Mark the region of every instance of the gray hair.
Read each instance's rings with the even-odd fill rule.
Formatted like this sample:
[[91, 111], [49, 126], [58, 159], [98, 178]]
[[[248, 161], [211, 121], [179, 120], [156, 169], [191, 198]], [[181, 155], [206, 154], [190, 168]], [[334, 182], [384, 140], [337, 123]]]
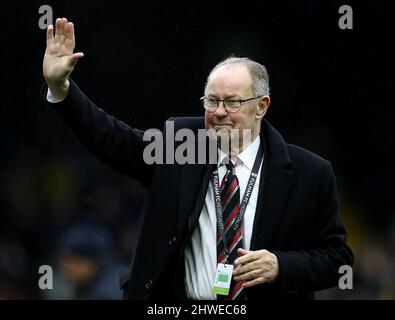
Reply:
[[241, 64], [247, 67], [249, 71], [252, 78], [252, 91], [255, 96], [262, 96], [270, 94], [269, 81], [269, 76], [267, 70], [265, 66], [254, 61], [246, 57], [235, 57], [231, 56], [222, 61], [215, 66], [211, 71], [207, 79], [205, 87], [205, 95], [207, 95], [207, 85], [212, 74], [221, 67], [226, 65], [237, 64]]

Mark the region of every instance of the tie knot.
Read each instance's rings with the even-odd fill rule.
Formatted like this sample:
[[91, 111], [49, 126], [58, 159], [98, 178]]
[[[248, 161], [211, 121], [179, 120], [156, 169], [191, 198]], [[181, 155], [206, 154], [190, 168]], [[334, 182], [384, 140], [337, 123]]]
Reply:
[[230, 159], [228, 164], [226, 164], [227, 170], [232, 172], [233, 174], [234, 172], [234, 165], [232, 161]]

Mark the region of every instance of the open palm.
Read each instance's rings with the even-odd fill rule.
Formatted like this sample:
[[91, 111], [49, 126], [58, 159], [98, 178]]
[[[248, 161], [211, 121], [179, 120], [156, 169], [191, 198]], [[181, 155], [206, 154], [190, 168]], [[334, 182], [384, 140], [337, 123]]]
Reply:
[[64, 18], [56, 20], [56, 31], [54, 36], [54, 28], [49, 25], [47, 32], [47, 45], [43, 63], [43, 74], [48, 83], [58, 83], [65, 82], [67, 78], [72, 72], [77, 61], [84, 56], [81, 52], [77, 53], [73, 53], [75, 46], [74, 27], [73, 23], [69, 22]]

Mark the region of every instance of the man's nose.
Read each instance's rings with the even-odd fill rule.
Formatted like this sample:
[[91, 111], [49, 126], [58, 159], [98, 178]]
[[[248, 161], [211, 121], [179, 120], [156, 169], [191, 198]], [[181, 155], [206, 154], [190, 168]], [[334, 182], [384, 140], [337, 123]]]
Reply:
[[218, 102], [219, 104], [215, 112], [216, 115], [218, 116], [222, 116], [222, 117], [227, 115], [228, 113], [225, 107], [225, 105], [224, 101], [220, 101]]

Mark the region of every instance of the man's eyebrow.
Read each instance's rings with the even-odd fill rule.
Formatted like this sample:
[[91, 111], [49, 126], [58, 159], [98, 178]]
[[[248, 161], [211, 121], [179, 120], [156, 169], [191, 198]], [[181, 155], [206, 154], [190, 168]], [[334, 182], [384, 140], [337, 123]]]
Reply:
[[[229, 94], [231, 95], [226, 95], [224, 99], [226, 100], [233, 99], [241, 99], [239, 95], [237, 94]], [[208, 94], [208, 97], [211, 98], [219, 99], [216, 95], [212, 94]]]
[[237, 94], [233, 94], [226, 96], [226, 99], [240, 99], [240, 96]]

